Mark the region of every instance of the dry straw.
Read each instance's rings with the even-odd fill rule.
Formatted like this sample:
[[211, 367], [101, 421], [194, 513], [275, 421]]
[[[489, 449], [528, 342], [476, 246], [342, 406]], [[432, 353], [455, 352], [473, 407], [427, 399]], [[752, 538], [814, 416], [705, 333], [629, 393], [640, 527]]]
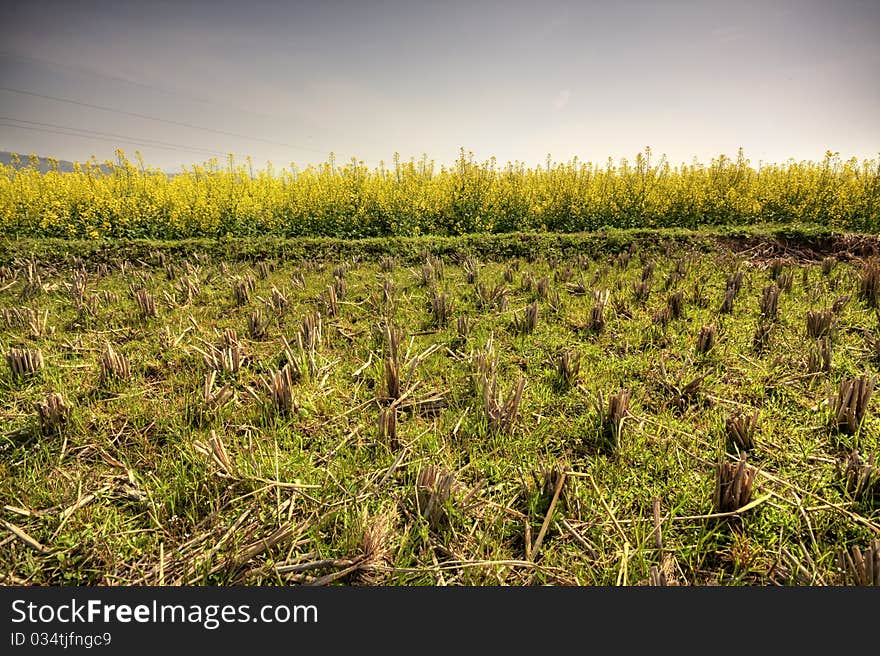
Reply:
[[868, 412], [868, 407], [875, 385], [875, 378], [862, 375], [856, 378], [841, 380], [836, 396], [830, 396], [829, 403], [831, 410], [830, 424], [841, 432], [852, 435], [857, 433]]
[[261, 379], [264, 387], [269, 396], [271, 404], [277, 412], [283, 415], [287, 415], [296, 411], [298, 407], [294, 399], [293, 389], [296, 380], [290, 366], [286, 365], [280, 369], [274, 372], [269, 379]]
[[338, 316], [338, 300], [336, 288], [334, 285], [328, 285], [322, 298], [327, 317], [334, 318]]
[[768, 265], [770, 273], [771, 280], [777, 280], [780, 275], [784, 270], [786, 265], [786, 261], [781, 258], [775, 258], [770, 261]]
[[844, 483], [844, 489], [851, 498], [868, 502], [880, 497], [880, 469], [876, 466], [873, 456], [864, 461], [858, 451], [854, 449], [844, 460], [839, 467]]
[[272, 286], [270, 294], [269, 304], [279, 314], [284, 312], [289, 306], [290, 302], [286, 295], [280, 291], [276, 286]]
[[203, 349], [194, 346], [191, 348], [202, 355], [204, 363], [211, 369], [218, 371], [225, 371], [233, 374], [238, 373], [247, 361], [247, 356], [242, 345], [237, 342], [219, 348], [209, 343], [202, 341], [205, 348]]
[[556, 371], [558, 380], [561, 385], [569, 387], [576, 383], [579, 375], [581, 363], [581, 353], [571, 350], [564, 350], [558, 357]]
[[707, 354], [715, 345], [717, 341], [717, 330], [715, 324], [706, 324], [701, 327], [698, 333], [696, 341], [696, 350], [698, 354]]
[[694, 282], [692, 294], [692, 301], [697, 307], [704, 308], [708, 307], [709, 303], [709, 298], [706, 292], [706, 285], [704, 280], [699, 280]]
[[356, 581], [362, 585], [378, 585], [385, 579], [393, 561], [392, 543], [395, 514], [391, 509], [386, 509], [373, 516], [363, 512], [361, 516], [362, 535], [360, 547], [361, 552], [357, 562], [355, 571]]
[[534, 302], [526, 307], [522, 312], [514, 312], [513, 317], [513, 328], [516, 333], [523, 335], [531, 333], [536, 329], [538, 323], [539, 311], [538, 303]]
[[42, 351], [38, 349], [34, 350], [25, 348], [10, 348], [6, 355], [6, 361], [13, 378], [22, 378], [32, 376], [44, 368], [44, 362]]
[[270, 271], [270, 265], [264, 261], [259, 261], [257, 265], [258, 276], [264, 280], [268, 278]]
[[294, 380], [298, 381], [307, 375], [313, 378], [318, 374], [318, 367], [314, 350], [309, 350], [303, 347], [301, 339], [298, 335], [296, 349], [293, 348], [284, 336], [282, 336], [283, 350], [282, 354], [285, 364], [289, 366]]
[[880, 540], [874, 540], [864, 553], [856, 544], [848, 551], [843, 549], [839, 554], [839, 566], [847, 582], [859, 586], [880, 586]]
[[735, 413], [727, 417], [725, 424], [726, 433], [730, 441], [739, 449], [745, 451], [751, 450], [755, 448], [755, 437], [758, 425], [758, 411], [756, 408], [752, 413], [740, 412]]
[[831, 312], [835, 315], [840, 315], [847, 306], [851, 300], [852, 296], [847, 294], [845, 295], [840, 295], [836, 297], [832, 304], [831, 308]]
[[763, 320], [773, 321], [777, 319], [778, 313], [778, 302], [780, 291], [779, 287], [772, 283], [763, 288], [759, 306], [760, 315]]
[[322, 318], [321, 314], [316, 312], [303, 318], [299, 329], [298, 338], [304, 348], [313, 351], [317, 349], [322, 343], [323, 339], [323, 331]]
[[807, 336], [815, 339], [832, 335], [837, 320], [833, 309], [824, 309], [822, 310], [811, 310], [807, 311], [805, 318]]
[[502, 399], [497, 380], [497, 375], [493, 372], [490, 376], [484, 373], [482, 379], [481, 384], [483, 395], [483, 405], [484, 415], [490, 432], [497, 433], [507, 433], [511, 431], [516, 421], [526, 380], [522, 377], [519, 378], [506, 399]]
[[393, 406], [381, 408], [379, 413], [378, 422], [378, 437], [380, 442], [388, 445], [392, 451], [398, 450], [400, 446], [397, 430], [397, 408]]
[[49, 310], [44, 310], [42, 314], [35, 310], [31, 309], [27, 314], [26, 326], [28, 331], [28, 336], [32, 339], [37, 339], [48, 336], [54, 333], [54, 329], [48, 323]]
[[825, 277], [830, 276], [837, 261], [834, 256], [827, 256], [822, 261], [822, 273]]
[[744, 453], [738, 462], [723, 461], [716, 466], [716, 484], [714, 496], [714, 510], [719, 513], [727, 513], [734, 512], [748, 504], [751, 498], [753, 485], [757, 470], [746, 463], [746, 455]]
[[467, 256], [462, 263], [462, 269], [467, 283], [472, 285], [477, 282], [479, 275], [479, 265], [476, 259], [471, 256]]
[[454, 303], [451, 297], [445, 292], [435, 292], [431, 299], [431, 311], [435, 325], [445, 328], [448, 324], [454, 309]]
[[214, 430], [212, 430], [207, 445], [199, 441], [194, 441], [193, 445], [197, 451], [208, 457], [216, 469], [216, 474], [222, 478], [237, 478], [238, 474], [236, 466], [229, 456], [228, 452], [221, 436], [218, 436]]
[[291, 273], [291, 283], [293, 287], [300, 290], [304, 290], [306, 287], [306, 282], [304, 273], [298, 270]]
[[209, 411], [217, 409], [229, 403], [234, 397], [234, 390], [227, 384], [216, 390], [214, 388], [217, 372], [212, 371], [206, 375], [203, 387], [203, 401], [205, 409]]
[[449, 523], [456, 493], [459, 487], [454, 474], [443, 469], [428, 464], [418, 472], [416, 483], [416, 501], [419, 514], [424, 517], [432, 528], [438, 529]]
[[35, 263], [30, 261], [25, 271], [25, 282], [19, 296], [23, 300], [31, 299], [39, 294], [43, 291], [43, 283], [41, 275]]
[[389, 273], [393, 272], [397, 265], [396, 259], [392, 256], [382, 256], [379, 260], [379, 267], [380, 271], [385, 273]]
[[0, 318], [6, 326], [11, 328], [26, 325], [30, 319], [34, 311], [29, 308], [4, 308], [0, 310]]
[[598, 393], [595, 404], [603, 443], [605, 447], [613, 451], [618, 449], [622, 441], [624, 421], [630, 414], [631, 393], [630, 389], [625, 388], [609, 396], [606, 406], [602, 393]]
[[813, 374], [831, 371], [831, 362], [832, 350], [830, 338], [826, 336], [815, 341], [808, 353], [807, 360], [807, 372]]
[[256, 340], [262, 340], [266, 338], [268, 334], [268, 329], [271, 319], [265, 317], [264, 313], [259, 308], [250, 313], [248, 320], [248, 332], [251, 339]]
[[547, 300], [550, 288], [550, 281], [549, 276], [544, 276], [536, 282], [535, 289], [537, 294], [540, 299]]
[[781, 292], [787, 293], [791, 291], [793, 285], [794, 277], [794, 272], [789, 270], [782, 273], [776, 278], [776, 284], [779, 288]]
[[254, 291], [256, 284], [254, 279], [252, 276], [248, 275], [249, 276], [236, 278], [233, 282], [233, 300], [236, 306], [244, 306], [249, 302], [250, 294]]
[[[566, 284], [566, 288], [569, 294], [576, 296], [582, 296], [588, 294], [590, 291], [590, 285], [584, 278], [583, 273], [580, 273], [577, 280]], [[574, 274], [570, 269], [566, 269], [571, 275], [561, 275], [557, 272], [557, 281], [564, 279], [571, 280]]]
[[483, 281], [478, 281], [475, 286], [475, 291], [478, 308], [483, 311], [489, 310], [494, 307], [501, 311], [506, 309], [508, 302], [508, 292], [506, 287], [502, 284], [491, 287]]
[[401, 388], [400, 373], [398, 365], [394, 358], [389, 357], [384, 360], [384, 374], [386, 398], [393, 400], [399, 399], [401, 395]]
[[130, 364], [127, 358], [113, 349], [112, 345], [108, 342], [105, 346], [105, 349], [99, 361], [100, 376], [103, 381], [112, 380], [125, 380], [131, 377], [131, 373]]
[[632, 282], [633, 299], [638, 303], [643, 303], [647, 301], [650, 295], [651, 289], [651, 282], [648, 280], [640, 280]]
[[196, 277], [189, 276], [185, 276], [175, 283], [174, 288], [182, 303], [186, 304], [201, 295], [201, 289], [199, 281]]
[[737, 296], [744, 281], [744, 273], [738, 269], [737, 271], [729, 273], [726, 279], [725, 288], [725, 292], [732, 292], [734, 298]]
[[36, 405], [41, 430], [44, 434], [48, 434], [56, 432], [62, 429], [67, 423], [70, 413], [70, 409], [63, 396], [54, 392], [47, 395], [44, 400], [38, 402]]
[[593, 294], [593, 303], [591, 307], [588, 325], [588, 330], [593, 333], [600, 333], [604, 329], [606, 324], [605, 313], [605, 309], [608, 303], [610, 294], [608, 290], [596, 291]]
[[877, 258], [865, 261], [858, 276], [858, 282], [859, 296], [871, 307], [880, 307], [880, 259]]
[[773, 325], [770, 321], [766, 320], [762, 317], [757, 323], [752, 339], [752, 344], [753, 350], [757, 353], [762, 353], [768, 348], [773, 330]]
[[671, 294], [668, 298], [667, 305], [671, 319], [680, 319], [684, 317], [685, 313], [685, 298], [684, 291], [680, 290]]
[[154, 299], [145, 288], [141, 287], [141, 288], [131, 290], [132, 295], [138, 306], [141, 319], [153, 318], [157, 317], [157, 313]]
[[346, 281], [344, 277], [334, 277], [332, 285], [336, 298], [336, 300], [340, 302], [345, 300], [348, 290]]

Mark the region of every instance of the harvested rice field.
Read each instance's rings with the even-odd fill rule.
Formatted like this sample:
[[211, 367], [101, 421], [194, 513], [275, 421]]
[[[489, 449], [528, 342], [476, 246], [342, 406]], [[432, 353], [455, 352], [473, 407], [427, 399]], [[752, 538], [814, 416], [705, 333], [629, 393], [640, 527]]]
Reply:
[[880, 583], [880, 415], [875, 388], [880, 357], [880, 261], [863, 253], [816, 254], [767, 248], [749, 250], [647, 241], [610, 252], [543, 254], [516, 258], [476, 256], [464, 244], [458, 253], [301, 258], [221, 259], [198, 253], [182, 256], [158, 248], [143, 259], [49, 261], [22, 255], [0, 267], [0, 497], [4, 533], [0, 539], [0, 575], [6, 583], [49, 585], [535, 585], [844, 585]]

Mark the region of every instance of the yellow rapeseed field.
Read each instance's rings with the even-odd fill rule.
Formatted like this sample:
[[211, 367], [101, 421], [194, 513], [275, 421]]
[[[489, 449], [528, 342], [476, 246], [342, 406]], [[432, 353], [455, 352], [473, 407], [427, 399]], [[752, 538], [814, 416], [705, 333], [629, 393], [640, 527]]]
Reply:
[[647, 149], [630, 161], [545, 163], [531, 168], [517, 162], [502, 165], [493, 159], [481, 163], [463, 149], [454, 166], [438, 166], [426, 157], [404, 161], [395, 155], [391, 163], [372, 168], [355, 159], [341, 165], [333, 157], [318, 166], [256, 169], [250, 160], [208, 161], [175, 175], [145, 166], [139, 154], [133, 163], [119, 150], [116, 161], [77, 163], [73, 172], [39, 172], [34, 161], [0, 167], [0, 220], [5, 235], [14, 237], [121, 238], [173, 238], [268, 235], [287, 236], [328, 236], [349, 238], [427, 234], [450, 235], [478, 232], [545, 231], [570, 232], [609, 227], [686, 227], [767, 223], [815, 223], [845, 230], [880, 231], [880, 159], [859, 161], [828, 152], [822, 161], [753, 166], [740, 152], [736, 159], [720, 156], [709, 163], [673, 166]]

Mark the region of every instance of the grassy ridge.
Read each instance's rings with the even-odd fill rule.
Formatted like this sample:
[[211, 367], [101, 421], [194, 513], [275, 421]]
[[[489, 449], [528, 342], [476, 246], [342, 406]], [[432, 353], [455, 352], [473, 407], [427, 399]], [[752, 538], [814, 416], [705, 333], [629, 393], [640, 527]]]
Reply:
[[869, 252], [879, 242], [875, 236], [845, 233], [820, 225], [762, 225], [742, 227], [715, 227], [698, 230], [679, 228], [655, 229], [610, 229], [585, 233], [537, 233], [475, 234], [452, 237], [389, 237], [352, 240], [332, 238], [280, 238], [276, 237], [162, 240], [139, 239], [125, 240], [81, 240], [44, 238], [0, 239], [0, 265], [7, 265], [19, 258], [32, 258], [46, 263], [65, 264], [78, 257], [88, 263], [108, 263], [118, 259], [148, 261], [160, 252], [171, 258], [201, 255], [214, 260], [243, 261], [264, 259], [313, 260], [358, 257], [369, 259], [391, 256], [413, 261], [427, 254], [445, 258], [467, 252], [479, 258], [498, 260], [514, 257], [560, 256], [581, 255], [596, 256], [631, 248], [656, 249], [662, 245], [685, 245], [705, 249], [726, 246], [747, 249], [757, 245], [776, 245], [781, 248], [806, 249], [822, 254], [854, 249], [858, 252]]

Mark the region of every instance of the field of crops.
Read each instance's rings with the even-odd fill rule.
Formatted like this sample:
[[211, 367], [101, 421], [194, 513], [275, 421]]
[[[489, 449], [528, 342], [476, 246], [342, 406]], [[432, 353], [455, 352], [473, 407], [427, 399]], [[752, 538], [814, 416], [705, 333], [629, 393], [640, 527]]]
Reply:
[[34, 160], [0, 168], [0, 227], [7, 236], [105, 239], [275, 236], [357, 238], [397, 235], [449, 235], [502, 232], [578, 232], [602, 228], [642, 228], [752, 225], [756, 223], [810, 223], [840, 230], [874, 232], [880, 231], [880, 160], [845, 160], [830, 152], [821, 162], [752, 165], [741, 152], [736, 159], [720, 156], [707, 164], [673, 165], [647, 150], [629, 161], [547, 163], [533, 168], [517, 163], [480, 162], [463, 152], [455, 165], [438, 167], [429, 159], [402, 161], [396, 156], [390, 166], [371, 168], [356, 159], [341, 166], [333, 159], [316, 167], [255, 170], [251, 162], [219, 164], [216, 159], [173, 176], [126, 159], [120, 150], [117, 162], [86, 162], [71, 173], [40, 173]]
[[241, 261], [171, 257], [159, 249], [143, 261], [48, 263], [22, 258], [0, 268], [0, 495], [5, 533], [0, 540], [0, 578], [7, 582], [42, 584], [607, 584], [877, 584], [880, 577], [880, 421], [872, 393], [880, 359], [880, 261], [844, 253], [822, 259], [764, 250], [696, 252], [686, 246], [656, 243], [593, 259], [584, 256], [479, 260], [466, 251], [450, 256]]

